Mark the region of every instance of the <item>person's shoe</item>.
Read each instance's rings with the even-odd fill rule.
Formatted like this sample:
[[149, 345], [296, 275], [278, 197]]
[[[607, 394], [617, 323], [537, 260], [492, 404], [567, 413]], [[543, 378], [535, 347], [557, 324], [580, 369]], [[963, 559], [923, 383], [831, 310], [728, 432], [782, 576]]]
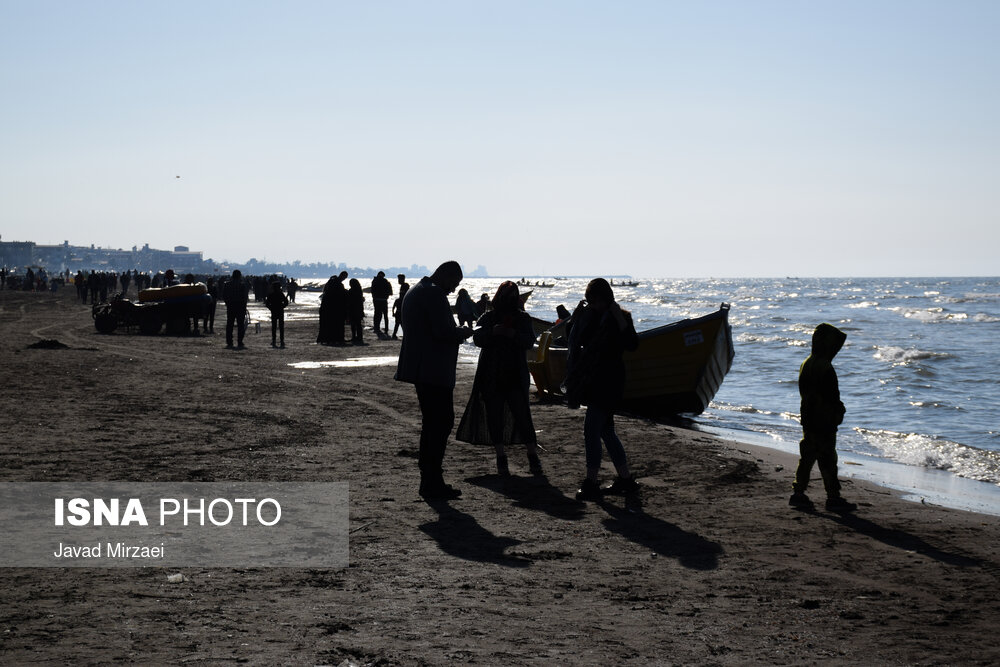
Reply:
[[613, 483], [601, 489], [604, 494], [625, 496], [634, 494], [638, 492], [639, 486], [633, 477], [627, 478], [617, 477]]
[[225, 349], [234, 349], [234, 347], [232, 343], [228, 343], [225, 347]]
[[534, 475], [542, 475], [543, 471], [541, 463], [537, 453], [533, 451], [529, 451], [527, 455], [530, 472]]
[[582, 482], [581, 486], [576, 493], [576, 499], [581, 501], [588, 500], [600, 500], [602, 497], [601, 489], [598, 482], [587, 478]]
[[804, 492], [794, 492], [789, 499], [789, 506], [804, 509], [813, 509], [814, 505], [813, 503]]
[[394, 340], [399, 340], [398, 335], [392, 335], [391, 339], [392, 338]]
[[421, 486], [419, 493], [425, 500], [453, 500], [458, 498], [462, 495], [460, 490], [444, 483], [433, 485]]
[[238, 350], [242, 350], [246, 349], [246, 347], [243, 343], [239, 343], [236, 348]]
[[285, 348], [285, 344], [283, 340], [280, 344], [280, 348], [283, 349]]
[[498, 455], [496, 459], [497, 473], [502, 477], [510, 477], [510, 472], [508, 462], [508, 457], [505, 455]]
[[825, 504], [826, 510], [836, 512], [852, 512], [857, 509], [857, 505], [846, 500], [838, 495], [833, 497], [828, 497]]

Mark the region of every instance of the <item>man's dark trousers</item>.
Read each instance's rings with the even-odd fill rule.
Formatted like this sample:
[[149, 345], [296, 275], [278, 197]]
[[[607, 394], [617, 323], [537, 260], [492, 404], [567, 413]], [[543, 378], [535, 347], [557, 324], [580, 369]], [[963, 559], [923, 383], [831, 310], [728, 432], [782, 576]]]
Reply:
[[419, 465], [421, 472], [421, 486], [439, 486], [444, 484], [442, 466], [448, 438], [453, 428], [455, 417], [453, 399], [453, 388], [417, 382], [415, 386], [422, 417], [419, 458]]

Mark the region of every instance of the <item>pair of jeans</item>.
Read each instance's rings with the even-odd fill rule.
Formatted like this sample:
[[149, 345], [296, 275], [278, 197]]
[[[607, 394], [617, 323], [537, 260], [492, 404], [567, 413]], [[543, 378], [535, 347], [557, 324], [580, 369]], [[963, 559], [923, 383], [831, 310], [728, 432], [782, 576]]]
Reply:
[[231, 309], [227, 308], [226, 339], [227, 345], [233, 346], [233, 336], [234, 324], [236, 325], [237, 333], [237, 343], [242, 346], [246, 328], [246, 309]]
[[610, 457], [616, 468], [621, 469], [627, 464], [627, 457], [623, 446], [615, 431], [613, 410], [596, 406], [588, 406], [586, 413], [584, 425], [584, 432], [587, 469], [600, 468], [602, 456], [602, 442], [607, 449]]
[[284, 314], [283, 311], [279, 313], [271, 313], [271, 321], [272, 345], [276, 344], [276, 339], [279, 332], [280, 332], [280, 342], [284, 344]]
[[455, 416], [453, 398], [453, 388], [417, 382], [415, 386], [422, 417], [419, 456], [418, 460], [421, 473], [422, 484], [443, 484], [443, 475], [442, 466], [448, 439], [454, 426]]
[[840, 484], [837, 473], [838, 456], [836, 450], [836, 431], [828, 432], [804, 431], [804, 436], [800, 443], [800, 458], [796, 471], [793, 487], [794, 492], [805, 492], [809, 484], [812, 467], [817, 462], [821, 474], [826, 492], [828, 497], [836, 497], [840, 495]]

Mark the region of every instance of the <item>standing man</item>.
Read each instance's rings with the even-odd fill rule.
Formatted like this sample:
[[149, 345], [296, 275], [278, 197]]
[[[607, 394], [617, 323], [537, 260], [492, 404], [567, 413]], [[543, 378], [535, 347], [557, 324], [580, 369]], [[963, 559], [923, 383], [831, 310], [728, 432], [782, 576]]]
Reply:
[[223, 290], [223, 298], [227, 311], [226, 336], [226, 349], [233, 349], [233, 329], [235, 323], [238, 333], [237, 340], [238, 344], [236, 349], [245, 349], [244, 340], [246, 325], [247, 306], [249, 297], [249, 290], [240, 270], [233, 270], [231, 278], [226, 284]]
[[[371, 291], [374, 308], [374, 324], [373, 328], [377, 335], [381, 338], [383, 333], [388, 338], [388, 328], [389, 324], [388, 311], [388, 299], [393, 294], [391, 284], [386, 278], [384, 271], [379, 271], [376, 277], [372, 280], [371, 287]], [[384, 320], [384, 331], [380, 333], [380, 323]]]
[[453, 393], [456, 380], [456, 368], [459, 344], [471, 335], [471, 328], [456, 327], [448, 297], [458, 286], [463, 277], [460, 265], [453, 260], [438, 266], [432, 276], [423, 278], [407, 294], [401, 306], [403, 327], [406, 332], [401, 347], [395, 380], [414, 383], [422, 415], [419, 458], [421, 480], [419, 494], [427, 500], [446, 500], [458, 498], [462, 492], [444, 482], [442, 466], [448, 438], [454, 425]]
[[848, 512], [856, 510], [856, 505], [841, 497], [837, 466], [836, 437], [837, 428], [842, 422], [846, 409], [840, 398], [837, 374], [832, 365], [832, 360], [842, 347], [846, 339], [846, 333], [827, 323], [816, 326], [812, 339], [812, 354], [801, 364], [798, 383], [801, 400], [801, 423], [803, 430], [803, 438], [800, 443], [800, 457], [793, 485], [793, 493], [789, 501], [790, 506], [811, 510], [814, 505], [805, 493], [810, 480], [810, 475], [814, 462], [818, 464], [827, 496], [825, 507], [829, 511]]

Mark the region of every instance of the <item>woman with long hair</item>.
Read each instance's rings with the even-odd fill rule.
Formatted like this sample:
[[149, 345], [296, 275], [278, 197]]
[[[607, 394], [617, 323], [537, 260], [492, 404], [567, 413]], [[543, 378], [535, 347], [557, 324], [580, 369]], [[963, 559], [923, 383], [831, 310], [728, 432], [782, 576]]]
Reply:
[[516, 284], [507, 280], [499, 286], [492, 301], [492, 308], [479, 319], [472, 338], [481, 351], [471, 395], [456, 434], [456, 439], [475, 444], [487, 444], [495, 447], [497, 471], [502, 476], [510, 476], [506, 446], [512, 444], [526, 444], [530, 471], [534, 474], [542, 473], [534, 427], [529, 404], [529, 376], [525, 352], [534, 346], [535, 336], [530, 317], [524, 312]]
[[[595, 278], [586, 286], [585, 299], [572, 315], [573, 326], [569, 340], [569, 355], [565, 385], [570, 405], [587, 405], [584, 427], [587, 475], [576, 495], [579, 500], [597, 500], [604, 493], [627, 495], [636, 493], [639, 487], [631, 475], [625, 450], [615, 430], [614, 413], [624, 394], [625, 377], [624, 352], [638, 348], [638, 339], [630, 313], [616, 303], [611, 285], [604, 278]], [[602, 490], [598, 480], [603, 450], [605, 446], [619, 476], [614, 483]]]

